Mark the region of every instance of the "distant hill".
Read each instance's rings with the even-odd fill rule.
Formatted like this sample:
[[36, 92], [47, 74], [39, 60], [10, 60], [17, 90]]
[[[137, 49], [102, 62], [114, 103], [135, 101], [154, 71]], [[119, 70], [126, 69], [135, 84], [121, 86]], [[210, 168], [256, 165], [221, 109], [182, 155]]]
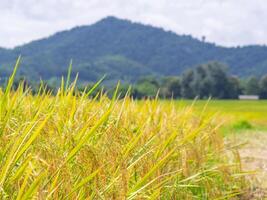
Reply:
[[39, 40], [11, 49], [6, 49], [0, 48], [0, 72], [1, 76], [7, 76], [12, 69], [16, 58], [21, 54], [23, 58], [19, 73], [31, 79], [37, 80], [41, 77], [44, 79], [56, 78], [67, 73], [68, 63], [73, 58], [73, 68], [74, 72], [79, 72], [80, 81], [95, 81], [104, 74], [107, 74], [109, 80], [114, 81], [118, 79], [131, 82], [137, 80], [140, 76], [149, 75], [161, 76], [164, 75], [177, 75], [181, 73], [185, 70], [197, 64], [215, 60], [223, 62], [229, 65], [231, 73], [242, 77], [252, 75], [260, 75], [267, 72], [267, 46], [251, 46], [232, 48], [227, 48], [208, 43], [202, 42], [188, 35], [178, 35], [172, 32], [158, 28], [112, 17], [107, 17], [92, 25], [76, 27], [70, 30], [57, 33], [49, 37]]

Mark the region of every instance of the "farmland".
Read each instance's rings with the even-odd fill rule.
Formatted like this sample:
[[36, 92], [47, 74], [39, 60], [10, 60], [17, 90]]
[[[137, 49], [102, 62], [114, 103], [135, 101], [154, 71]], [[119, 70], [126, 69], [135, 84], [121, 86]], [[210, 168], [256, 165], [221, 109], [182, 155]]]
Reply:
[[76, 90], [75, 82], [70, 84], [69, 78], [63, 82], [56, 95], [52, 95], [42, 84], [37, 94], [33, 95], [30, 88], [26, 87], [22, 82], [16, 90], [12, 89], [16, 68], [10, 78], [6, 88], [1, 90], [0, 99], [1, 108], [0, 113], [0, 193], [1, 199], [83, 199], [87, 198], [92, 199], [222, 199], [239, 198], [246, 194], [249, 183], [245, 177], [250, 172], [244, 172], [236, 144], [226, 144], [223, 135], [228, 127], [232, 130], [262, 128], [265, 124], [264, 112], [266, 108], [266, 102], [208, 101], [173, 101], [151, 100], [136, 101], [128, 97], [119, 100], [118, 87], [111, 99], [101, 92], [93, 98], [88, 98], [99, 83], [93, 87], [81, 93]]
[[209, 115], [214, 115], [214, 119], [218, 123], [222, 123], [221, 132], [226, 134], [231, 133], [235, 133], [244, 130], [248, 129], [255, 130], [267, 130], [267, 119], [266, 115], [267, 111], [267, 101], [263, 100], [255, 101], [243, 100], [245, 101], [235, 100], [199, 100], [195, 101], [187, 100], [180, 100], [175, 103], [178, 108], [191, 106], [197, 116], [198, 115], [203, 112]]
[[205, 112], [207, 114], [213, 114], [216, 119], [214, 123], [217, 124], [223, 122], [219, 132], [224, 136], [226, 144], [232, 144], [239, 145], [239, 149], [243, 170], [254, 172], [246, 177], [249, 183], [250, 191], [246, 199], [265, 199], [267, 196], [267, 167], [267, 161], [266, 159], [267, 147], [266, 143], [267, 139], [267, 119], [266, 115], [267, 109], [267, 101], [250, 101], [228, 100], [215, 100], [207, 101], [199, 100], [195, 102], [191, 101], [180, 101], [175, 103], [180, 107], [193, 105], [194, 112], [198, 115], [203, 112], [203, 108], [206, 107]]
[[41, 87], [37, 95], [33, 96], [29, 89], [25, 89], [23, 83], [16, 91], [12, 91], [13, 73], [5, 90], [1, 92], [1, 118], [0, 153], [1, 157], [0, 174], [1, 199], [27, 199], [31, 198], [46, 199], [83, 199], [87, 197], [93, 199], [108, 199], [112, 198], [123, 199], [163, 199], [178, 198], [187, 199], [198, 198], [207, 199], [235, 197], [242, 194], [246, 185], [240, 165], [237, 150], [225, 147], [223, 139], [217, 131], [218, 127], [212, 123], [213, 115], [196, 116], [191, 108], [177, 109], [172, 103], [160, 102], [156, 100], [150, 100], [139, 102], [126, 97], [122, 100], [117, 100], [117, 93], [111, 100], [101, 93], [94, 99], [87, 99], [92, 90], [86, 93], [75, 93], [75, 84], [69, 86], [68, 81], [64, 82], [55, 97]]
[[102, 0], [92, 2], [84, 0], [74, 1], [69, 0], [55, 1], [50, 0], [36, 1], [1, 0], [0, 11], [2, 16], [0, 44], [0, 200], [260, 200], [267, 199], [267, 28], [262, 20], [267, 14], [267, 4], [259, 1], [233, 1], [127, 1], [117, 0], [110, 2]]

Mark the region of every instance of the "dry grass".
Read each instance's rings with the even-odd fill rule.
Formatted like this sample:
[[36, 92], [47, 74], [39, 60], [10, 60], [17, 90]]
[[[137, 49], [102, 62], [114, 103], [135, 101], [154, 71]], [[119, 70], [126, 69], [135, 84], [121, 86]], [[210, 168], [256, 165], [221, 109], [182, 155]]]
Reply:
[[243, 168], [248, 171], [253, 171], [255, 172], [246, 177], [250, 184], [249, 185], [248, 195], [246, 195], [246, 199], [267, 199], [267, 160], [266, 156], [267, 152], [267, 132], [249, 131], [244, 131], [237, 135], [231, 135], [227, 140], [233, 143], [238, 144], [243, 144], [240, 149], [240, 154], [242, 162]]

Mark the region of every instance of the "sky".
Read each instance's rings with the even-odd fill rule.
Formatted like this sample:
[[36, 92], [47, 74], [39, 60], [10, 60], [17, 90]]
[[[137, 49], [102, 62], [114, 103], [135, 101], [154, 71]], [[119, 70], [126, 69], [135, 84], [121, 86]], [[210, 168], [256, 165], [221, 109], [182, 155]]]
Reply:
[[159, 27], [176, 32], [178, 34], [190, 34], [197, 38], [205, 36], [207, 41], [216, 43], [225, 46], [233, 46], [257, 44], [267, 44], [267, 0], [0, 0], [0, 46], [11, 48], [15, 46], [24, 44], [31, 41], [52, 35], [54, 33], [80, 25], [88, 25], [96, 22], [102, 18], [108, 16], [113, 16]]

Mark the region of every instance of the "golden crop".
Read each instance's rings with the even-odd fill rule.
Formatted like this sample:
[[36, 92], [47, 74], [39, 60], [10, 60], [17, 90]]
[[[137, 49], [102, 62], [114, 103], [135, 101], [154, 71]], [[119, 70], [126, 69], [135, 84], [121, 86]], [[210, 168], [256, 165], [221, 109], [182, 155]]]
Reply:
[[196, 116], [190, 106], [178, 109], [171, 102], [167, 104], [156, 100], [150, 100], [138, 102], [127, 97], [122, 100], [117, 99], [118, 94], [115, 92], [113, 99], [109, 99], [104, 95], [100, 94], [94, 99], [87, 98], [90, 92], [80, 94], [75, 91], [75, 83], [67, 88], [63, 83], [56, 96], [53, 96], [42, 87], [37, 95], [32, 95], [30, 89], [23, 88], [23, 83], [15, 92], [11, 88], [17, 66], [7, 87], [0, 95], [0, 199], [7, 199], [148, 199], [228, 199], [240, 194], [244, 185], [238, 155], [235, 150], [226, 150], [223, 140], [217, 133], [217, 127], [211, 123], [212, 116], [207, 116], [204, 112]]

